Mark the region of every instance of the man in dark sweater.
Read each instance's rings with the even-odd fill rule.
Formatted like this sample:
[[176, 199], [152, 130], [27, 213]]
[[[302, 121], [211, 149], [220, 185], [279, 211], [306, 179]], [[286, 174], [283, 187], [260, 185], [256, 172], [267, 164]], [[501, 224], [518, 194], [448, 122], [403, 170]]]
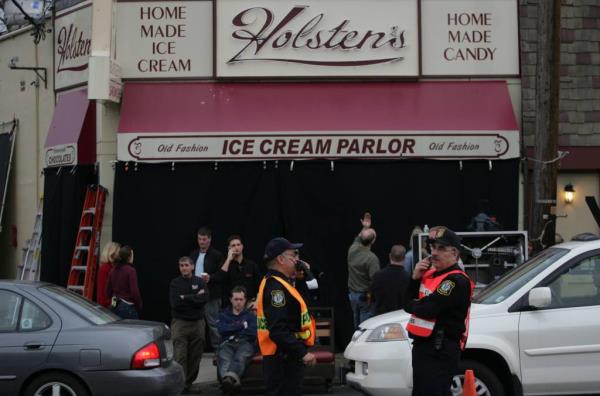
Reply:
[[224, 283], [223, 291], [224, 295], [230, 295], [232, 289], [237, 286], [242, 286], [246, 289], [245, 298], [254, 303], [261, 278], [258, 265], [253, 261], [244, 256], [244, 247], [241, 236], [237, 235], [233, 235], [228, 238], [228, 254], [221, 268], [221, 270], [226, 279]]
[[188, 257], [181, 257], [179, 261], [180, 276], [172, 280], [170, 286], [170, 301], [172, 317], [171, 327], [174, 347], [174, 359], [183, 366], [185, 375], [185, 392], [194, 392], [192, 385], [198, 374], [205, 341], [204, 326], [204, 306], [209, 297], [205, 282], [201, 278], [194, 275], [194, 262]]
[[409, 274], [404, 270], [404, 262], [406, 251], [405, 247], [401, 245], [393, 245], [389, 254], [389, 265], [383, 269], [374, 274], [370, 288], [371, 302], [374, 306], [374, 314], [378, 315], [396, 310], [402, 309], [404, 305], [405, 294], [410, 280]]
[[239, 388], [241, 384], [240, 379], [245, 371], [248, 361], [256, 353], [256, 339], [257, 335], [256, 318], [255, 314], [245, 308], [247, 300], [246, 295], [246, 289], [242, 286], [237, 286], [232, 289], [230, 299], [231, 306], [226, 307], [220, 312], [219, 319], [217, 324], [219, 332], [223, 341], [219, 347], [217, 354], [218, 362], [218, 374], [221, 379], [223, 389], [227, 394], [231, 393]]
[[190, 256], [195, 265], [194, 274], [202, 278], [208, 285], [208, 289], [210, 298], [205, 307], [205, 317], [209, 332], [210, 342], [215, 351], [218, 346], [220, 341], [216, 324], [222, 303], [222, 298], [223, 284], [226, 279], [225, 274], [220, 270], [223, 263], [223, 257], [222, 253], [211, 246], [212, 238], [212, 231], [207, 227], [201, 227], [197, 233], [197, 237], [198, 249], [191, 252]]

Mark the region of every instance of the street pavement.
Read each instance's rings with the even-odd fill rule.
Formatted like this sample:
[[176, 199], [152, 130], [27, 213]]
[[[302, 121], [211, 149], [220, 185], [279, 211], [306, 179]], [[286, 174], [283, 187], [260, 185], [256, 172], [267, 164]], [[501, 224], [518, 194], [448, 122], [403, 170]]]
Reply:
[[[200, 387], [201, 395], [217, 396], [222, 394], [220, 390], [218, 382], [216, 378], [216, 368], [212, 363], [214, 355], [213, 353], [205, 353], [202, 358], [198, 377], [194, 383], [195, 385]], [[339, 384], [339, 377], [334, 380], [334, 385], [331, 393], [327, 393], [324, 388], [309, 388], [304, 390], [303, 394], [316, 396], [323, 395], [356, 396], [362, 395], [358, 391], [354, 390], [348, 386]], [[241, 394], [246, 395], [263, 395], [265, 392], [255, 390], [251, 391], [244, 391], [243, 388]], [[342, 360], [341, 354], [335, 358], [337, 362]]]

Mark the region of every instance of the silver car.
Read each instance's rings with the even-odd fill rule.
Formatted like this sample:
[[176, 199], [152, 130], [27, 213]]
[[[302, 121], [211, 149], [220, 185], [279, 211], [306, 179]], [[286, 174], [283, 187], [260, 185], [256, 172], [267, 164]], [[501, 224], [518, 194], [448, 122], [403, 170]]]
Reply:
[[164, 323], [136, 320], [123, 320], [109, 311], [64, 288], [49, 283], [8, 281], [0, 281], [0, 395], [46, 396], [155, 395], [179, 395], [184, 388], [183, 368], [173, 360], [173, 347], [169, 328]]

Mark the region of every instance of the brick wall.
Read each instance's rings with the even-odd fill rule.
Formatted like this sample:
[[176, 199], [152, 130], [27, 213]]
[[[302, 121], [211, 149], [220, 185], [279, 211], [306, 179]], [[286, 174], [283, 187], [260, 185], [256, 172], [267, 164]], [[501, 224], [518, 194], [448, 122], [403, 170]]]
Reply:
[[[600, 146], [600, 0], [563, 0], [561, 11], [561, 62], [559, 145], [564, 146]], [[535, 79], [537, 35], [537, 2], [548, 0], [519, 0], [522, 90], [523, 131], [526, 146], [534, 145], [533, 141], [535, 117]]]

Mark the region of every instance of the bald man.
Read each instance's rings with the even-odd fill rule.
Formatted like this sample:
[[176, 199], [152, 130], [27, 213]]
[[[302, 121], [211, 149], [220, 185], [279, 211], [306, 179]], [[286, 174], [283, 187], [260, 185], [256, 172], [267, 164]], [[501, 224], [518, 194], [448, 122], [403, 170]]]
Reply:
[[367, 211], [361, 220], [362, 229], [349, 248], [347, 257], [348, 263], [348, 284], [349, 298], [353, 314], [354, 328], [358, 328], [359, 324], [372, 316], [373, 314], [368, 295], [369, 289], [374, 275], [380, 268], [380, 263], [378, 257], [370, 250], [376, 239], [376, 232], [371, 226], [372, 222], [371, 215]]

